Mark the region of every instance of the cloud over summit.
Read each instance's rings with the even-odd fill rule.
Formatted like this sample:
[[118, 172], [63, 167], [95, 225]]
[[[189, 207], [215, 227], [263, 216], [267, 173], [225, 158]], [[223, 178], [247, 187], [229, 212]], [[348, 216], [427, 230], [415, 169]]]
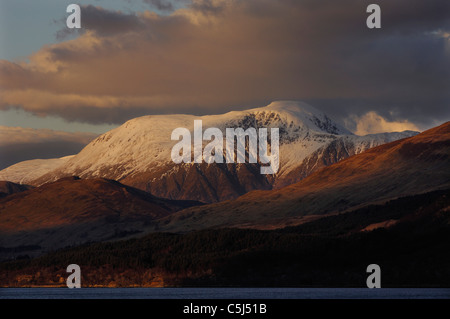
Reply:
[[[77, 38], [45, 46], [29, 57], [29, 62], [17, 63], [0, 60], [0, 108], [15, 106], [39, 115], [57, 115], [69, 120], [93, 123], [120, 123], [135, 116], [156, 113], [219, 113], [233, 109], [261, 106], [278, 99], [327, 100], [329, 105], [342, 108], [342, 113], [353, 112], [360, 116], [377, 108], [382, 112], [395, 108], [401, 119], [423, 122], [424, 109], [430, 120], [449, 116], [448, 105], [450, 98], [447, 85], [450, 74], [450, 59], [445, 37], [436, 36], [436, 32], [448, 33], [450, 29], [450, 2], [443, 0], [419, 1], [380, 1], [382, 12], [382, 30], [368, 30], [365, 25], [367, 1], [354, 0], [334, 1], [253, 0], [241, 1], [196, 0], [181, 9], [174, 9], [170, 1], [148, 1], [153, 7], [167, 8], [169, 15], [159, 15], [150, 11], [133, 13], [109, 10], [95, 6], [82, 7], [82, 30]], [[348, 100], [359, 100], [358, 109], [346, 106]], [[63, 37], [67, 29], [62, 29], [58, 36]]]

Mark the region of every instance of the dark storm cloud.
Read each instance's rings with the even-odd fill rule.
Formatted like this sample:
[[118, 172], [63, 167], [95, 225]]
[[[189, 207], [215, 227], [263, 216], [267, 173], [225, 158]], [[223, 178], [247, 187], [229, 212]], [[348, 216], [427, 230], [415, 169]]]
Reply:
[[188, 7], [193, 10], [205, 14], [217, 14], [223, 11], [226, 5], [227, 5], [226, 2], [221, 1], [207, 0], [195, 0], [197, 1], [192, 1]]
[[[100, 36], [106, 36], [114, 34], [130, 32], [131, 31], [138, 31], [144, 28], [144, 25], [137, 15], [130, 13], [124, 13], [120, 11], [110, 11], [97, 6], [89, 5], [80, 6], [82, 14], [82, 29], [70, 29], [65, 27], [66, 22], [64, 18], [59, 24], [65, 25], [56, 35], [58, 39], [62, 39], [73, 32], [80, 32], [91, 31], [95, 32]], [[155, 1], [159, 3], [159, 0]]]
[[143, 0], [143, 2], [148, 4], [152, 7], [158, 10], [163, 11], [172, 11], [174, 10], [174, 6], [173, 5], [170, 1], [160, 0]]
[[75, 40], [44, 47], [30, 58], [30, 63], [16, 66], [5, 60], [0, 69], [0, 86], [7, 87], [0, 98], [0, 106], [14, 105], [39, 114], [56, 114], [68, 119], [94, 123], [109, 122], [120, 123], [134, 116], [147, 113], [217, 113], [267, 104], [276, 99], [292, 99], [305, 100], [344, 121], [351, 115], [358, 117], [372, 111], [392, 121], [407, 120], [424, 127], [450, 118], [448, 82], [450, 77], [450, 0], [419, 0], [377, 1], [381, 8], [381, 29], [367, 29], [366, 24], [366, 6], [373, 1], [355, 0], [302, 0], [247, 0], [243, 1], [195, 0], [166, 16], [160, 16], [148, 11], [134, 14], [108, 10], [91, 6], [84, 7], [82, 13], [87, 32]]

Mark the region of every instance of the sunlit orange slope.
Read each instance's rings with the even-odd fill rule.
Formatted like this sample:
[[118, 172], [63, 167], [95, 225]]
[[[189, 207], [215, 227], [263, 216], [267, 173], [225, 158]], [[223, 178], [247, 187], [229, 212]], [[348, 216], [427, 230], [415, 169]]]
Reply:
[[278, 190], [266, 191], [253, 191], [235, 200], [183, 210], [168, 218], [170, 222], [165, 226], [167, 230], [183, 230], [219, 226], [241, 226], [268, 225], [290, 220], [299, 220], [305, 216], [335, 213], [377, 202], [381, 202], [407, 195], [419, 194], [438, 189], [450, 188], [450, 121], [440, 126], [426, 131], [416, 136], [379, 146], [322, 169], [297, 183]]
[[167, 200], [159, 198], [137, 189], [129, 187], [112, 180], [102, 179], [81, 179], [74, 177], [69, 177], [9, 196], [0, 199], [0, 247], [22, 247], [31, 245], [38, 246], [44, 251], [92, 241], [99, 241], [118, 238], [131, 234], [139, 234], [144, 227], [155, 219], [167, 216], [175, 211], [188, 207], [199, 202]]

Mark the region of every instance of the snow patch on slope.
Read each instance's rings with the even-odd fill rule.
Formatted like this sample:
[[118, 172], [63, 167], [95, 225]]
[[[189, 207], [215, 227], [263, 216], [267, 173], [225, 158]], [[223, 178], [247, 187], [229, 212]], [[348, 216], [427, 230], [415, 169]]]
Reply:
[[38, 159], [23, 161], [8, 167], [0, 171], [0, 180], [8, 181], [20, 184], [27, 184], [45, 174], [61, 166], [66, 163], [70, 159], [76, 155], [71, 155], [60, 158], [46, 159]]

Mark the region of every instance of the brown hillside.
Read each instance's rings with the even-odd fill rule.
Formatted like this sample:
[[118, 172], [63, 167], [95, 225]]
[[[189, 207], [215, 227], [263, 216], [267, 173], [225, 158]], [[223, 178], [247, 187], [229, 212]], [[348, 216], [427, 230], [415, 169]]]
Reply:
[[269, 227], [276, 224], [285, 225], [291, 222], [301, 222], [306, 216], [332, 214], [376, 202], [380, 202], [408, 195], [418, 194], [450, 186], [450, 121], [442, 125], [412, 137], [379, 146], [330, 166], [324, 168], [295, 184], [274, 191], [253, 191], [234, 200], [200, 207], [195, 207], [181, 211], [165, 220], [167, 230], [184, 230], [220, 226], [253, 226]]

